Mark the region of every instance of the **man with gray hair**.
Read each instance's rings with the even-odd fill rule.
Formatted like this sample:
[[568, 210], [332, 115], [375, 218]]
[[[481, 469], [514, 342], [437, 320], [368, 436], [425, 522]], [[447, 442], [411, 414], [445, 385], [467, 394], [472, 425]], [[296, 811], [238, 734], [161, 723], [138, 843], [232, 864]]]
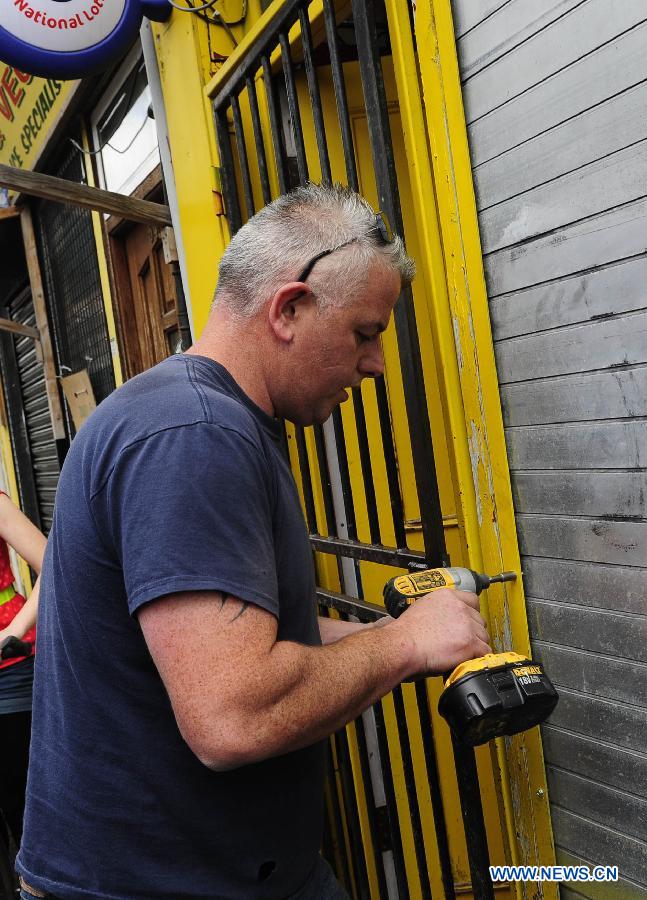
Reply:
[[25, 897], [198, 900], [341, 900], [347, 896], [319, 854], [323, 813], [323, 741], [406, 678], [446, 671], [465, 659], [489, 652], [488, 637], [474, 594], [440, 590], [382, 628], [317, 618], [312, 555], [295, 485], [280, 445], [280, 418], [304, 425], [324, 422], [353, 386], [384, 371], [380, 340], [402, 286], [415, 272], [399, 238], [391, 239], [382, 220], [361, 197], [346, 188], [308, 185], [274, 201], [240, 229], [223, 255], [214, 305], [202, 336], [186, 354], [174, 356], [127, 383], [102, 404], [76, 437], [62, 471], [42, 578], [32, 749], [24, 838], [18, 862]]

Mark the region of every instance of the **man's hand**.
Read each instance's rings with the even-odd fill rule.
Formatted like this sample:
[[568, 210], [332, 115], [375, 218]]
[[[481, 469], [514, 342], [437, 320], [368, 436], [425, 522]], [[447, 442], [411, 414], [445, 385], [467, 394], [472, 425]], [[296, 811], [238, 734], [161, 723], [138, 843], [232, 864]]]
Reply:
[[489, 638], [484, 621], [479, 612], [479, 599], [474, 593], [450, 589], [440, 589], [420, 598], [396, 620], [392, 620], [386, 627], [406, 634], [414, 643], [414, 654], [411, 661], [413, 669], [411, 675], [440, 674], [452, 669], [463, 661], [490, 653]]

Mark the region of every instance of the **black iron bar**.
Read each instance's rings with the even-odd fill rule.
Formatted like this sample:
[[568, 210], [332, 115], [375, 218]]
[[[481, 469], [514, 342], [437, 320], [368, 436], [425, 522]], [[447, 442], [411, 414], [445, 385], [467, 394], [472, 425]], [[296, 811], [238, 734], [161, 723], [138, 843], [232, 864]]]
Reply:
[[272, 73], [270, 61], [268, 56], [262, 56], [263, 78], [270, 120], [271, 133], [280, 193], [284, 194], [287, 189], [287, 183], [286, 158], [279, 101], [277, 95], [276, 87]]
[[352, 540], [357, 539], [357, 533], [352, 490], [341, 410], [339, 406], [332, 412], [332, 417], [338, 461], [340, 473], [341, 486], [348, 537]]
[[298, 96], [290, 50], [290, 46], [287, 33], [281, 31], [279, 38], [282, 55], [282, 60], [291, 126], [296, 150], [299, 179], [302, 184], [308, 180], [308, 168], [300, 113]]
[[360, 388], [353, 388], [352, 392], [362, 475], [365, 493], [371, 543], [381, 544], [381, 537], [377, 504], [370, 452], [363, 399]]
[[481, 800], [475, 752], [472, 747], [463, 745], [452, 735], [452, 741], [456, 765], [458, 785], [462, 815], [466, 839], [474, 900], [494, 900], [494, 891], [489, 872], [489, 856], [486, 831]]
[[417, 795], [417, 788], [415, 780], [415, 774], [406, 718], [404, 700], [401, 686], [396, 686], [392, 692], [394, 703], [397, 728], [402, 758], [405, 786], [409, 808], [414, 847], [421, 888], [421, 894], [422, 900], [431, 900], [432, 896], [424, 839], [421, 815]]
[[305, 0], [283, 0], [282, 5], [272, 20], [271, 25], [258, 34], [256, 38], [247, 48], [244, 59], [239, 60], [226, 82], [218, 87], [218, 92], [212, 101], [217, 109], [228, 103], [229, 97], [240, 92], [247, 77], [254, 75], [258, 68], [258, 59], [264, 56], [268, 57], [274, 49], [276, 44], [276, 36], [279, 31], [289, 31], [296, 21], [298, 8]]
[[358, 809], [358, 803], [348, 743], [348, 736], [345, 728], [334, 735], [338, 762], [342, 785], [342, 796], [351, 847], [351, 864], [360, 900], [370, 900], [370, 889]]
[[427, 776], [431, 799], [437, 845], [441, 869], [441, 875], [444, 891], [445, 900], [454, 900], [455, 896], [454, 881], [447, 832], [447, 828], [435, 747], [433, 737], [433, 724], [429, 707], [429, 697], [427, 691], [427, 685], [425, 680], [417, 680], [415, 685], [418, 713], [420, 718], [423, 747]]
[[[425, 549], [429, 565], [443, 564], [447, 559], [440, 501], [438, 490], [422, 364], [411, 289], [407, 288], [402, 292], [394, 312], [413, 455]], [[365, 101], [380, 206], [385, 211], [397, 233], [403, 234], [403, 228], [385, 90], [378, 45], [374, 4], [368, 0], [352, 0], [352, 5], [361, 77]]]
[[391, 850], [391, 846], [383, 847], [376, 825], [377, 810], [373, 788], [364, 721], [361, 715], [355, 721], [355, 727], [361, 772], [368, 813], [368, 821], [379, 893], [381, 899], [388, 900], [388, 890], [386, 882], [382, 852], [386, 849]]
[[256, 91], [256, 83], [254, 77], [248, 76], [245, 81], [247, 92], [249, 99], [256, 151], [256, 156], [258, 164], [263, 200], [264, 204], [268, 204], [271, 200], [271, 194], [267, 163], [267, 158], [264, 143], [257, 96]]
[[306, 515], [306, 520], [311, 531], [318, 531], [311, 475], [309, 461], [303, 427], [297, 425], [295, 428], [295, 433], [303, 492]]
[[219, 157], [221, 165], [221, 181], [226, 215], [232, 237], [242, 225], [242, 218], [235, 181], [235, 169], [228, 125], [226, 115], [226, 109], [222, 109], [215, 112], [214, 116], [219, 150]]
[[326, 140], [325, 127], [318, 80], [315, 68], [311, 33], [307, 7], [299, 9], [299, 15], [305, 67], [312, 109], [315, 132], [321, 169], [322, 181], [328, 184], [332, 182], [329, 157]]
[[316, 534], [311, 534], [310, 539], [314, 549], [319, 552], [332, 553], [364, 561], [373, 562], [404, 568], [414, 564], [417, 566], [425, 563], [425, 557], [423, 553], [411, 550], [401, 550], [379, 545], [367, 544], [348, 539], [335, 537], [327, 537]]
[[242, 179], [247, 214], [247, 218], [251, 218], [255, 211], [255, 207], [247, 152], [238, 95], [233, 95], [231, 99], [231, 104], [233, 119], [235, 137]]
[[403, 849], [396, 798], [385, 723], [381, 700], [373, 707], [375, 718], [379, 755], [384, 785], [389, 828], [399, 900], [409, 900], [410, 896]]
[[331, 478], [329, 469], [322, 426], [317, 424], [313, 428], [319, 473], [322, 490], [325, 515], [326, 533], [329, 535], [336, 534], [336, 526], [333, 495], [332, 494]]
[[353, 142], [351, 124], [342, 65], [341, 60], [333, 0], [324, 0], [323, 5], [326, 34], [331, 62], [331, 70], [344, 156], [348, 184], [353, 190], [358, 191], [359, 185]]
[[317, 602], [321, 605], [355, 617], [364, 622], [375, 621], [387, 615], [384, 608], [373, 603], [318, 587], [317, 590]]
[[331, 740], [326, 741], [326, 742], [327, 751], [330, 794], [333, 808], [333, 815], [340, 858], [343, 868], [342, 880], [350, 890], [351, 880], [341, 809], [334, 758], [332, 752]]
[[375, 382], [376, 395], [385, 466], [386, 470], [395, 541], [397, 547], [407, 547], [405, 524], [404, 509], [398, 474], [398, 466], [391, 426], [391, 421], [384, 377], [380, 376]]

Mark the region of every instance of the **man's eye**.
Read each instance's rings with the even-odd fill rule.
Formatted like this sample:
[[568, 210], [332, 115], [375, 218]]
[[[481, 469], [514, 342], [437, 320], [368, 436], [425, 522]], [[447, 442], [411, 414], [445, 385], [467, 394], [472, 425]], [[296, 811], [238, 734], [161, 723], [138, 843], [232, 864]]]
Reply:
[[362, 344], [371, 341], [375, 335], [370, 335], [357, 331], [355, 332], [358, 344]]

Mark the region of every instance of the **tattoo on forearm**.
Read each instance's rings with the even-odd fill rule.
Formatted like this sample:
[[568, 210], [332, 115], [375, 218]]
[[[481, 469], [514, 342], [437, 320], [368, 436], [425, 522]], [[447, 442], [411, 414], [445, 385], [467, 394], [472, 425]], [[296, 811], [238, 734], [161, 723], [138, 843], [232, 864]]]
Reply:
[[246, 601], [242, 601], [242, 605], [240, 609], [236, 614], [231, 620], [232, 622], [236, 621], [239, 617], [241, 617], [248, 607], [250, 602]]

